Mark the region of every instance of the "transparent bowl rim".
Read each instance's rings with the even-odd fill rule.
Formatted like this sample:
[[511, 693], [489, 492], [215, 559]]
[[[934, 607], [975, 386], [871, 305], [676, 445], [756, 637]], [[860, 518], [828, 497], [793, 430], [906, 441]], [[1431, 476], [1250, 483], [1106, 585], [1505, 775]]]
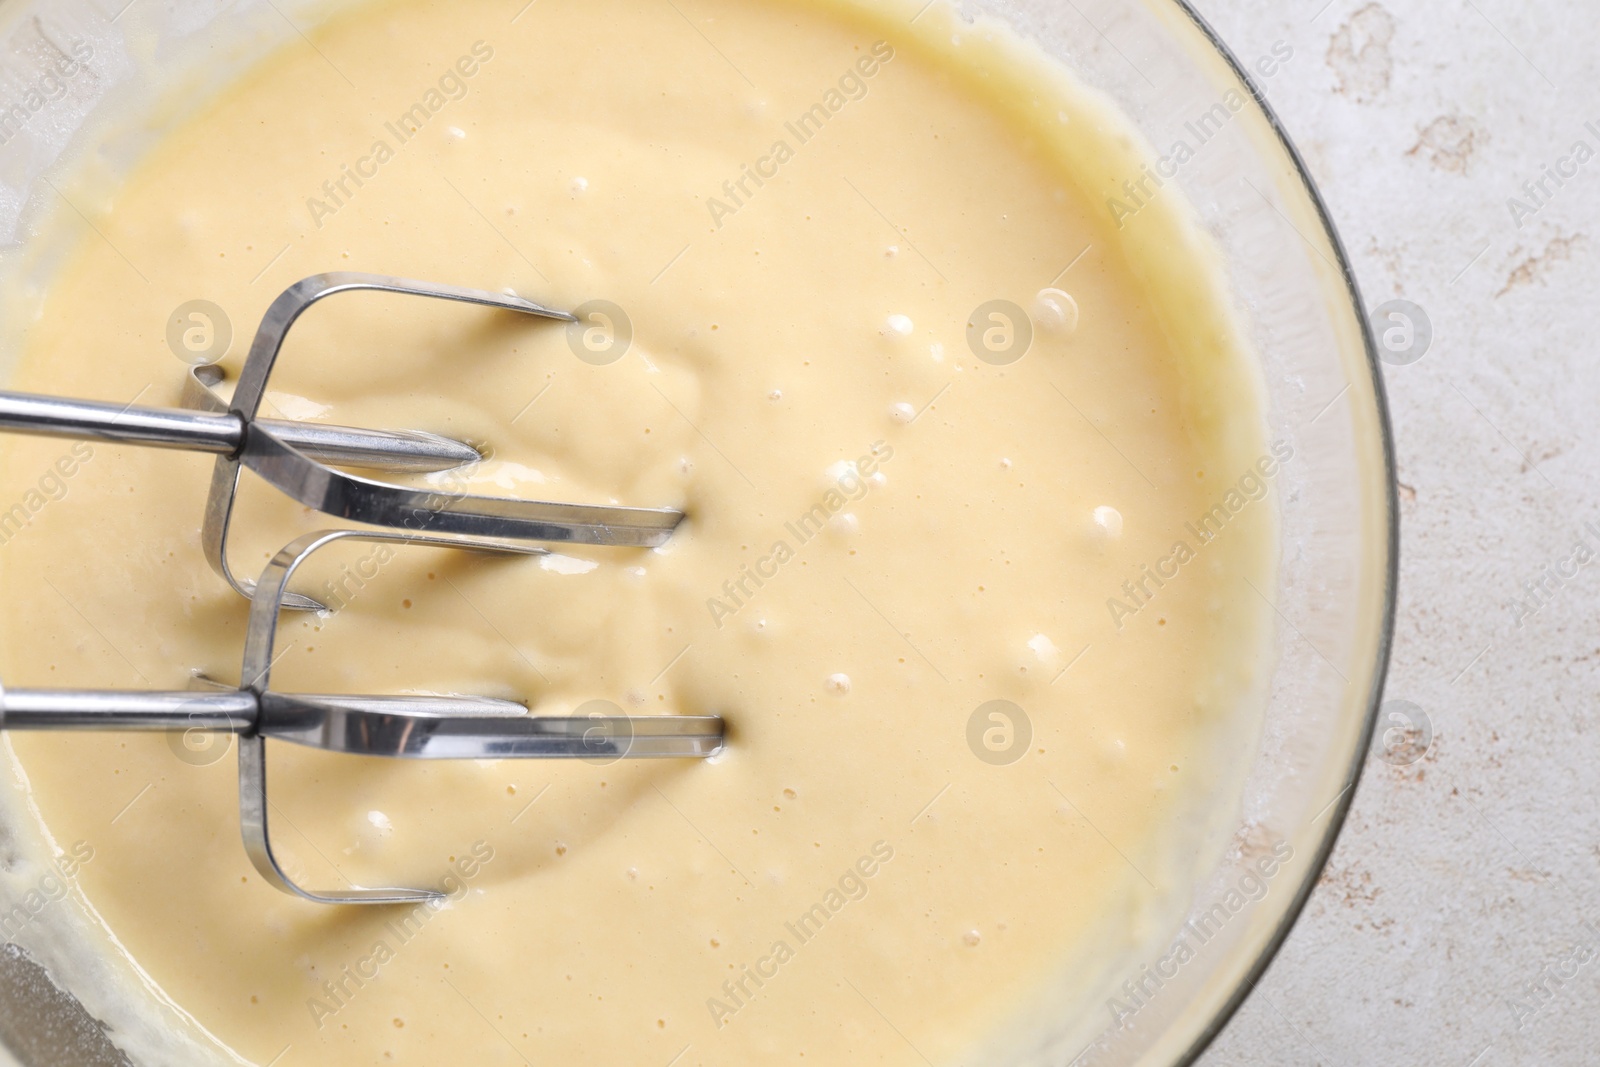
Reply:
[[1223, 1031], [1259, 983], [1302, 914], [1324, 870], [1351, 808], [1372, 742], [1390, 662], [1395, 629], [1399, 572], [1400, 528], [1395, 440], [1378, 349], [1353, 266], [1325, 201], [1287, 129], [1237, 56], [1189, 0], [1165, 0], [1185, 16], [1249, 91], [1255, 105], [1266, 120], [1295, 171], [1332, 250], [1362, 337], [1383, 459], [1386, 563], [1375, 660], [1364, 719], [1342, 790], [1333, 806], [1332, 815], [1289, 905], [1232, 992], [1175, 1063], [1175, 1067], [1192, 1066]]

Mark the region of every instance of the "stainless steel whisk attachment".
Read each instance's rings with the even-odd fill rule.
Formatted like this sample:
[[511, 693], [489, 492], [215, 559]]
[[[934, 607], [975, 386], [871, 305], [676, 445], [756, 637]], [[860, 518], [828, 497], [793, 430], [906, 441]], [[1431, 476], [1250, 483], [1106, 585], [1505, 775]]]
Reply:
[[[470, 444], [418, 431], [383, 431], [261, 419], [259, 413], [270, 377], [290, 329], [311, 305], [340, 293], [368, 290], [480, 305], [560, 322], [575, 322], [574, 316], [513, 296], [380, 275], [342, 272], [311, 276], [286, 289], [268, 309], [258, 329], [230, 400], [214, 392], [222, 373], [212, 366], [193, 369], [184, 400], [197, 410], [136, 407], [0, 392], [0, 430], [217, 453], [204, 519], [202, 541], [208, 563], [242, 596], [251, 597], [253, 584], [234, 575], [228, 561], [228, 544], [241, 471], [246, 468], [301, 504], [348, 521], [430, 535], [651, 548], [665, 543], [683, 516], [676, 510], [566, 503], [483, 496], [410, 487], [356, 476], [327, 464], [395, 472], [440, 471], [477, 461], [481, 454]], [[316, 610], [318, 602], [294, 593], [285, 606]]]
[[307, 889], [294, 882], [281, 866], [271, 844], [265, 743], [269, 738], [338, 753], [408, 759], [574, 758], [607, 761], [626, 758], [702, 758], [718, 753], [724, 742], [724, 720], [715, 716], [621, 716], [559, 717], [534, 715], [521, 703], [484, 697], [356, 696], [277, 692], [270, 686], [279, 618], [289, 604], [289, 583], [300, 566], [323, 547], [345, 540], [439, 546], [495, 554], [532, 555], [545, 551], [529, 545], [383, 531], [332, 530], [302, 536], [277, 554], [254, 584], [239, 686], [212, 692], [0, 688], [0, 730], [209, 731], [238, 735], [241, 832], [252, 865], [273, 887], [313, 902], [327, 904], [392, 904], [440, 899], [438, 891], [400, 888]]
[[[555, 321], [575, 322], [574, 316], [512, 296], [369, 274], [331, 273], [306, 278], [279, 295], [263, 318], [230, 400], [213, 391], [223, 378], [217, 367], [195, 368], [183, 397], [188, 409], [145, 408], [0, 392], [0, 429], [216, 453], [202, 542], [210, 566], [251, 603], [239, 686], [212, 692], [39, 689], [0, 690], [0, 730], [201, 730], [238, 736], [241, 830], [252, 864], [271, 885], [311, 901], [330, 904], [391, 904], [432, 900], [438, 892], [403, 888], [310, 890], [295, 884], [274, 855], [269, 832], [265, 743], [269, 738], [340, 753], [410, 759], [709, 757], [723, 745], [723, 722], [713, 716], [534, 716], [520, 703], [480, 697], [371, 696], [283, 693], [269, 687], [277, 625], [284, 609], [320, 609], [318, 601], [288, 589], [297, 568], [324, 546], [346, 540], [427, 545], [496, 554], [540, 555], [539, 541], [648, 548], [665, 543], [683, 516], [678, 511], [515, 499], [421, 489], [359, 477], [328, 464], [393, 472], [444, 471], [482, 458], [470, 444], [418, 431], [388, 431], [276, 421], [258, 418], [268, 381], [289, 330], [310, 305], [341, 292], [371, 290], [482, 305]], [[376, 530], [338, 529], [302, 536], [278, 553], [255, 582], [235, 577], [228, 563], [228, 544], [240, 476], [246, 468], [302, 505]]]

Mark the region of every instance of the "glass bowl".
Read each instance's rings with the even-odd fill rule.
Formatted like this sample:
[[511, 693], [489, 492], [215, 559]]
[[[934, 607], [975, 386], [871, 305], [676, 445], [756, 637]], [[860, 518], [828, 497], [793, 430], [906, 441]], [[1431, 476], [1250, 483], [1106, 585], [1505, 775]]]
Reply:
[[[1294, 48], [1280, 43], [1261, 56], [1235, 57], [1184, 0], [998, 0], [961, 5], [964, 16], [998, 18], [1117, 104], [1144, 141], [1155, 172], [1182, 189], [1214, 244], [1246, 334], [1259, 355], [1271, 440], [1288, 442], [1296, 459], [1278, 477], [1281, 549], [1276, 588], [1260, 591], [1274, 609], [1277, 639], [1264, 725], [1227, 838], [1194, 888], [1190, 914], [1169, 930], [1151, 932], [1149, 961], [1132, 970], [1119, 962], [1094, 978], [1106, 1007], [1052, 1019], [1039, 1040], [1020, 1044], [1016, 1061], [1082, 1065], [1183, 1065], [1196, 1059], [1248, 995], [1306, 903], [1341, 826], [1370, 743], [1392, 636], [1398, 535], [1392, 445], [1375, 347], [1349, 262], [1304, 164], [1256, 88], [1296, 61]], [[0, 369], [15, 357], [41, 279], [64, 252], [38, 239], [29, 219], [54, 207], [48, 175], [67, 159], [117, 172], [209, 93], [295, 33], [284, 14], [304, 27], [343, 5], [339, 0], [245, 0], [224, 6], [205, 0], [0, 0], [0, 300]], [[84, 920], [58, 908], [0, 951], [0, 1061], [31, 1067], [127, 1063], [96, 1019], [117, 1032], [156, 1034], [185, 1024], [137, 983], [115, 996], [106, 995], [106, 973], [71, 950], [85, 939]], [[15, 793], [0, 788], [0, 866], [34, 833]], [[62, 55], [87, 48], [92, 58], [63, 74]], [[20, 903], [0, 893], [0, 920]], [[1201, 151], [1177, 161], [1179, 143]], [[177, 78], [184, 87], [176, 105], [169, 88]]]

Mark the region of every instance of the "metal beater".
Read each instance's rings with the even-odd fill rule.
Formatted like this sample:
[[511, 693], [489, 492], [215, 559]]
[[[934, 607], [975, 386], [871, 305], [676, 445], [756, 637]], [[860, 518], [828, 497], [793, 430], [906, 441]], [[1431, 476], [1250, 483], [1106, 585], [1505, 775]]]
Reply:
[[213, 731], [238, 735], [241, 827], [247, 853], [258, 872], [274, 887], [314, 902], [329, 904], [386, 904], [425, 901], [442, 896], [436, 891], [404, 888], [309, 890], [294, 883], [277, 861], [270, 842], [265, 743], [269, 738], [340, 753], [410, 759], [576, 758], [599, 760], [712, 756], [723, 747], [724, 721], [716, 716], [622, 716], [556, 717], [532, 715], [522, 703], [482, 697], [362, 696], [284, 693], [270, 689], [277, 625], [289, 595], [288, 584], [299, 567], [320, 549], [343, 540], [440, 546], [494, 554], [540, 554], [546, 550], [526, 545], [380, 531], [333, 530], [304, 535], [276, 554], [254, 586], [239, 686], [215, 692], [42, 689], [0, 689], [0, 730]]
[[[252, 596], [252, 583], [235, 577], [228, 563], [228, 541], [241, 470], [247, 468], [300, 504], [352, 522], [430, 534], [627, 547], [654, 547], [666, 542], [683, 515], [673, 510], [549, 502], [442, 492], [371, 480], [335, 469], [326, 463], [394, 471], [441, 470], [481, 458], [470, 444], [415, 431], [381, 431], [259, 419], [258, 414], [270, 376], [290, 328], [311, 305], [336, 294], [364, 289], [481, 305], [562, 322], [575, 322], [574, 316], [513, 296], [380, 275], [344, 272], [315, 275], [294, 284], [273, 302], [259, 326], [230, 401], [213, 391], [221, 372], [211, 366], [193, 370], [184, 401], [200, 411], [136, 407], [0, 392], [0, 429], [214, 453], [218, 454], [205, 512], [202, 541], [208, 562], [241, 596]], [[286, 606], [314, 610], [322, 605], [296, 593]]]

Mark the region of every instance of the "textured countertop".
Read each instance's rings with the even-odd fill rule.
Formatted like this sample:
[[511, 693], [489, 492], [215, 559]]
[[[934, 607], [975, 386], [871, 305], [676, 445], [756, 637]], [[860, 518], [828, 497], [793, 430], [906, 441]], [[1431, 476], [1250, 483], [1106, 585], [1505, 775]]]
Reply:
[[1600, 438], [1596, 284], [1600, 281], [1600, 104], [1595, 0], [1195, 0], [1236, 53], [1253, 56], [1288, 41], [1297, 57], [1263, 88], [1307, 159], [1352, 256], [1369, 308], [1398, 297], [1422, 306], [1433, 326], [1433, 344], [1419, 362], [1385, 368], [1398, 446], [1403, 535], [1397, 642], [1386, 697], [1420, 706], [1433, 731], [1426, 755], [1408, 767], [1370, 759], [1347, 825], [1314, 897], [1264, 980], [1202, 1062], [1209, 1066], [1600, 1064], [1600, 709], [1594, 692], [1600, 657]]

